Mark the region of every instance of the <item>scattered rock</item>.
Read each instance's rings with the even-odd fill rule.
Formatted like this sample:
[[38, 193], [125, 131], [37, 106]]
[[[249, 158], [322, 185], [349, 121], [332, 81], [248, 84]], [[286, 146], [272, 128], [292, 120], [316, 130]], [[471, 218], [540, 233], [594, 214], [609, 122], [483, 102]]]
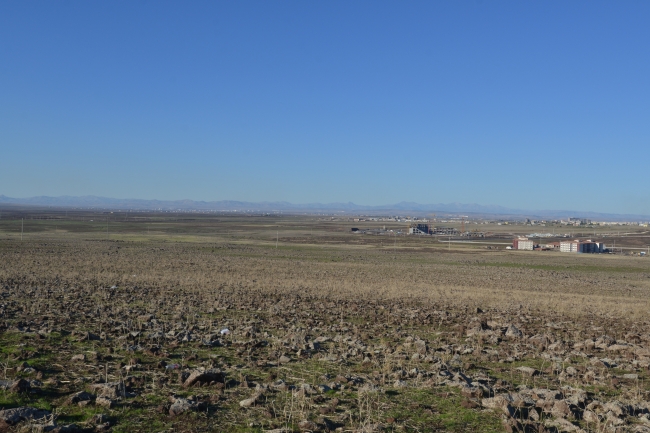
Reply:
[[221, 371], [217, 370], [209, 370], [201, 371], [197, 370], [197, 371], [192, 372], [189, 376], [184, 382], [183, 386], [188, 387], [205, 384], [208, 384], [212, 382], [224, 382], [225, 376]]
[[583, 413], [583, 418], [586, 422], [591, 423], [599, 423], [600, 419], [596, 413], [590, 410], [585, 410]]
[[20, 407], [16, 408], [0, 410], [0, 431], [5, 428], [5, 430], [22, 422], [29, 421], [45, 421], [46, 418], [50, 416], [50, 412], [48, 411], [38, 409], [29, 407]]
[[0, 380], [0, 389], [8, 390], [15, 393], [21, 393], [30, 391], [31, 386], [30, 382], [29, 382], [24, 379], [20, 379], [16, 380]]
[[247, 399], [243, 400], [239, 402], [240, 407], [245, 408], [250, 407], [256, 404], [261, 396], [261, 394], [257, 393], [251, 397]]
[[99, 396], [114, 399], [126, 396], [126, 389], [124, 383], [118, 382], [113, 382], [109, 383], [105, 383], [93, 384], [88, 387]]
[[519, 338], [523, 337], [523, 333], [518, 328], [513, 325], [509, 325], [505, 333], [505, 337]]
[[85, 391], [80, 391], [68, 397], [67, 402], [68, 405], [76, 404], [80, 402], [91, 401], [95, 399], [95, 395], [89, 393]]
[[183, 398], [176, 398], [171, 405], [169, 409], [169, 414], [172, 416], [177, 416], [189, 411], [196, 411], [201, 409], [205, 406], [198, 402]]

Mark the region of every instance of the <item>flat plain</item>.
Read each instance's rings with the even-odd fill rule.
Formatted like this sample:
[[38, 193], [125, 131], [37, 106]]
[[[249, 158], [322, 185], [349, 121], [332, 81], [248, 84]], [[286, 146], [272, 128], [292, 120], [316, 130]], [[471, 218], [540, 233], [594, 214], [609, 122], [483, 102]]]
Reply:
[[[0, 429], [32, 431], [254, 431], [407, 431], [496, 432], [527, 431], [650, 432], [650, 341], [649, 324], [650, 259], [636, 256], [506, 251], [513, 227], [487, 226], [494, 235], [475, 244], [451, 243], [433, 237], [354, 235], [350, 227], [367, 226], [404, 229], [404, 223], [350, 222], [343, 218], [307, 216], [257, 216], [13, 211], [3, 211], [0, 221], [0, 398]], [[609, 241], [643, 247], [647, 235], [640, 229], [614, 232], [595, 228], [593, 237], [609, 235]]]

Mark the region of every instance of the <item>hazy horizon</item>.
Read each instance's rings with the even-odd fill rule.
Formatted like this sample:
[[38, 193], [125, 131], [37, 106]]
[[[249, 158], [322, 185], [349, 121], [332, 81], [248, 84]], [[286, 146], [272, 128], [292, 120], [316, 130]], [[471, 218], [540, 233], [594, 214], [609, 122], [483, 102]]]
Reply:
[[558, 219], [570, 217], [586, 217], [598, 220], [625, 221], [650, 221], [650, 215], [600, 212], [593, 210], [559, 209], [527, 209], [509, 208], [497, 205], [481, 205], [474, 203], [424, 203], [410, 202], [386, 203], [375, 205], [349, 202], [311, 203], [293, 203], [285, 201], [267, 201], [253, 202], [233, 200], [207, 201], [196, 201], [187, 199], [171, 200], [152, 200], [133, 198], [118, 198], [91, 196], [61, 196], [57, 197], [41, 196], [24, 198], [8, 197], [0, 193], [0, 207], [4, 205], [86, 209], [149, 211], [163, 210], [168, 211], [225, 211], [240, 210], [268, 212], [307, 213], [318, 214], [326, 212], [362, 215], [382, 215], [411, 213], [412, 215], [429, 216], [437, 211], [439, 215], [468, 215], [518, 218], [523, 217], [531, 217], [543, 219]]

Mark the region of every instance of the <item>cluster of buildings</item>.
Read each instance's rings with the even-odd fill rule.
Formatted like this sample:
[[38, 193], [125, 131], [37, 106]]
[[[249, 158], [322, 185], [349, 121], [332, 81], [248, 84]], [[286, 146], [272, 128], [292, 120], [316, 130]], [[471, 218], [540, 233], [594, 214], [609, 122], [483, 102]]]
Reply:
[[413, 222], [428, 222], [429, 220], [425, 218], [412, 217], [408, 216], [402, 216], [396, 215], [398, 216], [376, 217], [366, 217], [362, 216], [350, 218], [348, 218], [349, 221], [358, 222], [370, 221], [379, 222], [404, 222], [408, 223]]
[[514, 239], [511, 249], [520, 250], [543, 250], [547, 251], [552, 250], [570, 253], [603, 253], [608, 252], [604, 243], [599, 242], [595, 242], [591, 240], [576, 240], [553, 242], [543, 245], [534, 243], [534, 241], [524, 237], [519, 237]]
[[631, 226], [648, 227], [650, 224], [646, 221], [596, 221], [586, 218], [581, 218], [571, 217], [564, 219], [557, 219], [539, 220], [528, 218], [522, 221], [516, 222], [514, 224], [521, 224], [529, 226], [570, 226], [583, 227], [610, 226]]
[[567, 241], [559, 242], [559, 248], [560, 252], [590, 253], [602, 253], [607, 252], [604, 243], [598, 242], [594, 242], [590, 240], [581, 241], [577, 240]]
[[[593, 222], [589, 219], [585, 218], [568, 218], [568, 220], [565, 225], [572, 225], [576, 226], [585, 225], [591, 225], [592, 223]], [[561, 220], [561, 224], [565, 222]]]

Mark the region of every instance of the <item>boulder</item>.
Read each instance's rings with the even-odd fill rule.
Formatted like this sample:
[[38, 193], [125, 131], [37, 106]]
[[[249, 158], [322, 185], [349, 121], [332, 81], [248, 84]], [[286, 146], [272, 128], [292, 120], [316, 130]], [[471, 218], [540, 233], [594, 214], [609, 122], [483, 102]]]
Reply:
[[461, 387], [461, 395], [462, 395], [469, 398], [478, 398], [482, 397], [483, 393], [482, 389], [478, 387], [466, 385], [468, 386], [465, 386]]
[[183, 398], [172, 398], [173, 402], [169, 408], [169, 414], [173, 416], [177, 416], [189, 411], [195, 411], [205, 409], [206, 405], [197, 401]]
[[20, 393], [27, 392], [29, 391], [31, 387], [30, 383], [26, 380], [21, 378], [13, 382], [9, 388], [10, 392]]
[[614, 400], [603, 405], [604, 409], [613, 413], [617, 417], [621, 417], [626, 415], [631, 412], [629, 405], [625, 405], [618, 401]]
[[112, 382], [106, 383], [93, 384], [88, 387], [99, 396], [113, 399], [124, 396], [126, 394], [126, 390], [124, 384], [119, 382]]
[[76, 393], [75, 393], [68, 397], [67, 401], [66, 402], [70, 405], [74, 404], [78, 404], [79, 402], [90, 401], [94, 400], [96, 396], [85, 391], [80, 391]]
[[590, 410], [585, 410], [583, 413], [583, 420], [589, 423], [599, 423], [600, 419], [596, 413]]
[[10, 409], [0, 410], [0, 431], [8, 430], [11, 427], [25, 421], [36, 421], [40, 420], [44, 421], [50, 415], [49, 411], [28, 407], [19, 407]]
[[104, 397], [97, 397], [95, 401], [95, 405], [109, 409], [113, 408], [114, 406], [114, 401], [108, 398]]
[[247, 399], [243, 400], [239, 402], [240, 407], [245, 408], [250, 407], [256, 404], [262, 395], [260, 393], [256, 393], [251, 397]]
[[514, 402], [514, 398], [509, 394], [503, 394], [490, 398], [486, 398], [481, 400], [481, 404], [485, 407], [491, 409], [495, 409], [500, 410], [508, 416], [512, 416], [514, 413], [514, 407], [510, 404]]
[[565, 418], [572, 413], [569, 405], [564, 401], [563, 400], [559, 400], [557, 401], [556, 401], [551, 409], [551, 414], [558, 418]]
[[523, 335], [522, 331], [518, 329], [518, 328], [511, 324], [512, 325], [509, 325], [505, 333], [506, 338], [507, 337], [516, 338], [521, 338]]
[[566, 432], [587, 433], [582, 429], [565, 419], [560, 418], [556, 419], [546, 420], [544, 424], [547, 427], [553, 428], [560, 432]]
[[189, 387], [197, 385], [207, 384], [211, 382], [224, 382], [225, 375], [221, 371], [214, 369], [209, 370], [202, 371], [198, 370], [190, 373], [189, 377], [184, 381], [183, 386], [185, 387]]

